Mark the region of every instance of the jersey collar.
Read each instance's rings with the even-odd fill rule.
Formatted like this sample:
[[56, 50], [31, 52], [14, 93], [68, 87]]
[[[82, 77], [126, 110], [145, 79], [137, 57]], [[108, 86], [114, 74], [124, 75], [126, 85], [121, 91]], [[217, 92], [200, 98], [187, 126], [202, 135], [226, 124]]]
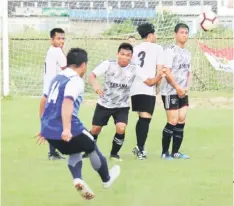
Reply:
[[79, 76], [74, 70], [68, 67], [64, 70], [66, 70], [66, 74], [67, 72], [69, 76], [75, 76], [75, 75]]

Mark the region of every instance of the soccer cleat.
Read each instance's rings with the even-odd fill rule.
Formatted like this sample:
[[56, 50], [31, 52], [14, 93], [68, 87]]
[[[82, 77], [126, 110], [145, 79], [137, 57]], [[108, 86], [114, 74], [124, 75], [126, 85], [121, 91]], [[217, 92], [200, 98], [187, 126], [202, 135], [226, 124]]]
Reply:
[[[138, 156], [139, 150], [138, 146], [135, 146], [132, 151], [133, 154]], [[146, 159], [147, 157], [147, 152], [144, 150], [143, 150], [141, 155]]]
[[120, 167], [119, 165], [115, 165], [109, 170], [110, 180], [107, 182], [103, 182], [103, 187], [106, 189], [108, 189], [114, 182], [118, 177], [120, 174]]
[[190, 157], [188, 155], [180, 153], [181, 152], [178, 152], [171, 155], [174, 159], [190, 159]]
[[82, 156], [83, 160], [84, 159], [89, 157], [89, 154], [88, 153], [84, 153]]
[[173, 158], [168, 152], [161, 155], [161, 157], [162, 159], [167, 160], [173, 160]]
[[74, 185], [76, 190], [80, 193], [82, 197], [88, 200], [92, 199], [94, 198], [94, 194], [87, 184], [81, 179], [77, 178], [75, 179], [74, 180]]
[[143, 151], [138, 151], [137, 156], [137, 158], [140, 160], [144, 160], [148, 158], [144, 155]]
[[111, 160], [116, 160], [114, 161], [122, 162], [123, 161], [118, 154], [115, 155], [111, 154], [110, 157]]
[[62, 156], [62, 155], [57, 152], [53, 153], [55, 154], [48, 153], [48, 159], [51, 160], [55, 160], [66, 159], [66, 158]]

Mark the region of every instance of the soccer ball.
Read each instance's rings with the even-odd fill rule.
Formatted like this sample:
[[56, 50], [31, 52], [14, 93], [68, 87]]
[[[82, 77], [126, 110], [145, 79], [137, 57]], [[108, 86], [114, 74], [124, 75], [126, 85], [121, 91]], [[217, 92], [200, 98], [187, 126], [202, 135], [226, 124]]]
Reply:
[[198, 21], [200, 25], [201, 28], [205, 31], [210, 31], [216, 28], [217, 28], [218, 22], [218, 21], [217, 17], [215, 13], [211, 11], [207, 11], [209, 12], [205, 12], [200, 15]]

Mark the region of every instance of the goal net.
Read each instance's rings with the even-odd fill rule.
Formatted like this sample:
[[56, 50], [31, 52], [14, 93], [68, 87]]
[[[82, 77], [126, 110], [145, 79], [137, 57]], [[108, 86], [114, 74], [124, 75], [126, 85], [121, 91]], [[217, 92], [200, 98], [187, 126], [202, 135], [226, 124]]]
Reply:
[[[46, 52], [50, 45], [49, 31], [55, 27], [59, 27], [65, 30], [66, 34], [65, 50], [66, 52], [72, 47], [81, 47], [87, 50], [89, 56], [88, 71], [92, 70], [97, 64], [106, 59], [112, 59], [116, 57], [117, 49], [120, 43], [130, 41], [129, 37], [132, 36], [136, 38], [136, 43], [141, 42], [140, 38], [136, 32], [136, 26], [144, 22], [152, 22], [155, 26], [157, 35], [158, 43], [165, 46], [174, 42], [174, 35], [173, 30], [176, 23], [181, 22], [187, 23], [190, 28], [190, 39], [187, 45], [192, 54], [192, 68], [194, 76], [193, 80], [192, 89], [197, 91], [210, 90], [230, 90], [232, 87], [232, 73], [225, 71], [215, 69], [207, 58], [206, 53], [212, 51], [223, 50], [227, 53], [231, 52], [227, 48], [233, 48], [233, 5], [227, 0], [218, 1], [214, 0], [133, 0], [119, 1], [121, 0], [80, 0], [76, 1], [72, 0], [57, 0], [49, 1], [39, 0], [35, 1], [31, 0], [8, 0], [9, 54], [10, 88], [10, 94], [15, 95], [19, 95], [38, 96], [42, 94], [43, 76], [43, 68]], [[212, 10], [217, 14], [220, 21], [219, 29], [211, 32], [205, 32], [201, 31], [197, 22], [197, 18], [202, 11]], [[225, 12], [219, 13], [223, 8], [232, 11], [229, 13]], [[92, 93], [91, 87], [87, 84], [86, 91]], [[230, 61], [224, 57], [224, 61]]]

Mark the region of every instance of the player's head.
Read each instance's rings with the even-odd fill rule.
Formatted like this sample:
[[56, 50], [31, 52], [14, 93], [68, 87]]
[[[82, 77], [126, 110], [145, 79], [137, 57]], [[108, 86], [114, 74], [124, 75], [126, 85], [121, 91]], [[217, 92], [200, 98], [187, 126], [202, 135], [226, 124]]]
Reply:
[[80, 48], [71, 48], [67, 55], [67, 66], [75, 70], [81, 77], [85, 74], [87, 66], [88, 59], [88, 55], [86, 51]]
[[128, 65], [131, 60], [133, 52], [133, 46], [131, 44], [127, 43], [123, 43], [119, 46], [118, 51], [117, 58], [118, 60], [118, 64], [122, 67], [126, 67]]
[[139, 25], [137, 28], [137, 30], [142, 39], [146, 39], [146, 40], [151, 42], [154, 43], [156, 42], [156, 38], [154, 25], [150, 23], [146, 23]]
[[132, 35], [128, 37], [128, 42], [133, 45], [137, 44], [136, 43], [136, 39], [135, 36], [132, 36]]
[[175, 27], [174, 29], [176, 42], [177, 42], [181, 44], [185, 44], [187, 42], [189, 35], [189, 28], [187, 24], [182, 23], [178, 23]]
[[65, 33], [63, 29], [59, 28], [55, 28], [51, 30], [50, 33], [51, 42], [54, 47], [63, 47], [64, 45], [65, 37]]

